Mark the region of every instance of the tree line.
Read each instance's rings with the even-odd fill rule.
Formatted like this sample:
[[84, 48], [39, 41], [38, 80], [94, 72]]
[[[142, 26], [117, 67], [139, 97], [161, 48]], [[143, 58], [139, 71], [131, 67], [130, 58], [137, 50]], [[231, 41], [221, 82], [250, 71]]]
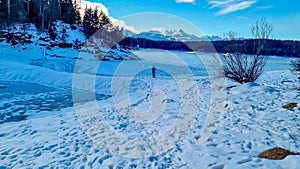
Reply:
[[100, 12], [97, 8], [93, 8], [89, 6], [86, 6], [83, 16], [80, 15], [80, 0], [0, 0], [0, 23], [1, 27], [9, 26], [10, 24], [15, 22], [22, 23], [34, 23], [40, 31], [53, 31], [53, 22], [60, 20], [65, 23], [72, 24], [79, 24], [83, 26], [83, 31], [88, 38], [92, 35], [98, 30], [102, 28], [109, 29], [116, 32], [122, 31], [121, 29], [113, 26], [109, 17], [101, 10]]
[[[253, 47], [261, 40], [259, 39], [231, 40], [206, 41], [190, 41], [186, 42], [166, 41], [157, 41], [141, 38], [135, 38], [127, 37], [119, 43], [125, 47], [134, 47], [138, 46], [142, 48], [154, 48], [166, 50], [173, 50], [190, 51], [211, 52], [226, 53], [226, 51], [234, 46], [239, 46], [242, 53], [247, 54], [256, 54], [258, 49]], [[261, 55], [272, 55], [281, 56], [296, 57], [300, 57], [300, 41], [286, 40], [275, 40], [267, 39], [264, 46], [263, 50], [261, 51]]]
[[34, 23], [42, 30], [46, 28], [53, 22], [57, 20], [61, 20], [66, 23], [74, 24], [77, 23], [81, 23], [81, 19], [78, 6], [76, 1], [74, 2], [71, 0], [13, 0], [1, 0], [0, 5], [0, 9], [1, 23], [9, 25], [9, 24], [14, 22], [25, 23]]

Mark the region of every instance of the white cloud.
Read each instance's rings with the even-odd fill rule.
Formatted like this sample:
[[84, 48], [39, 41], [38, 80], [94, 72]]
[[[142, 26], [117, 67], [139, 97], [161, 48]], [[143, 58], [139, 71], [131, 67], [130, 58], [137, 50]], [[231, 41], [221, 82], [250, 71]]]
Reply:
[[219, 15], [222, 15], [233, 12], [241, 10], [248, 8], [257, 1], [244, 1], [246, 2], [241, 2], [234, 4], [231, 5], [226, 7], [226, 8], [223, 9], [216, 13]]
[[195, 3], [195, 0], [176, 0], [176, 3]]
[[108, 8], [104, 5], [100, 3], [87, 1], [88, 0], [82, 0], [80, 6], [80, 13], [82, 17], [87, 6], [88, 8], [91, 7], [93, 9], [97, 8], [100, 13], [100, 9], [101, 10], [109, 17], [113, 24], [113, 25], [121, 27], [126, 30], [128, 30], [134, 33], [138, 33], [138, 31], [132, 26], [128, 26], [123, 20], [119, 20], [114, 18], [110, 16], [109, 15]]
[[149, 30], [154, 31], [162, 32], [165, 31], [165, 28], [163, 27], [154, 27]]
[[136, 30], [136, 28], [132, 26], [126, 25], [125, 21], [116, 19], [111, 17], [110, 18], [111, 20], [113, 25], [121, 27], [126, 30], [128, 30], [132, 32], [133, 33], [138, 34], [139, 32], [140, 31]]
[[87, 1], [88, 0], [82, 0], [80, 4], [80, 13], [83, 17], [84, 13], [84, 12], [87, 6], [88, 8], [91, 7], [93, 9], [97, 8], [100, 12], [101, 9], [106, 15], [109, 15], [108, 10], [106, 6], [100, 3]]
[[214, 8], [226, 5], [230, 3], [234, 2], [234, 0], [228, 0], [222, 1], [216, 0], [212, 0], [208, 2], [211, 6], [212, 4], [211, 8]]
[[222, 15], [238, 11], [246, 9], [250, 7], [258, 1], [254, 0], [208, 0], [208, 3], [212, 6], [209, 8], [220, 8], [220, 9], [217, 13], [217, 15]]

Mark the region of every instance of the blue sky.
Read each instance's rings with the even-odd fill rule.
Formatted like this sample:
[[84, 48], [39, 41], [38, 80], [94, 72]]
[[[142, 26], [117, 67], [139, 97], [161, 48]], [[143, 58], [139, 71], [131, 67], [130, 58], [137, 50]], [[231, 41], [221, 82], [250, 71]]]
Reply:
[[273, 25], [272, 37], [278, 39], [285, 39], [300, 40], [300, 0], [89, 0], [93, 2], [98, 2], [104, 5], [107, 9], [110, 16], [114, 18], [124, 20], [127, 25], [135, 27], [136, 30], [140, 31], [144, 31], [152, 29], [183, 29], [184, 31], [198, 35], [216, 35], [220, 36], [229, 31], [235, 31], [239, 37], [252, 37], [250, 29], [252, 24], [264, 17]]

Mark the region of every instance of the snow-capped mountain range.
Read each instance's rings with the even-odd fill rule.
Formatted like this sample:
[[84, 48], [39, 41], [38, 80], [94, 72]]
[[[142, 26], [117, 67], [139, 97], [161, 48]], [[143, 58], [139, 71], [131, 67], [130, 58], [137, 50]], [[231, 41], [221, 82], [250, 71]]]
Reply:
[[181, 29], [177, 30], [165, 30], [163, 31], [153, 30], [142, 32], [138, 33], [140, 34], [136, 34], [129, 32], [127, 32], [127, 35], [134, 38], [143, 38], [152, 40], [169, 41], [196, 41], [211, 40], [209, 41], [221, 40], [221, 37], [217, 36], [205, 36], [199, 37], [193, 34], [190, 34], [185, 32]]

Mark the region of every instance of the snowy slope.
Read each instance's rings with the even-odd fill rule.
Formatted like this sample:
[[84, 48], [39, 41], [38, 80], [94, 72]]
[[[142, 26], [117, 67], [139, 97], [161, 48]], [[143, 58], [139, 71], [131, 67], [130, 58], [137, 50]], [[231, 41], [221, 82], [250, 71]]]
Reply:
[[[13, 52], [17, 51], [22, 53], [23, 52], [28, 53], [29, 51], [33, 53], [38, 53], [39, 59], [60, 58], [63, 60], [64, 58], [86, 60], [104, 60], [108, 61], [119, 60], [129, 60], [140, 59], [129, 50], [120, 47], [111, 49], [110, 47], [102, 43], [102, 39], [96, 38], [92, 36], [88, 41], [82, 30], [83, 30], [82, 26], [74, 24], [70, 25], [62, 22], [63, 21], [57, 21], [50, 25], [53, 33], [45, 32], [38, 31], [34, 24], [22, 24], [16, 23], [12, 24], [9, 28], [3, 30], [3, 37], [1, 41], [1, 49], [7, 53], [11, 52], [12, 47], [12, 45], [15, 50]], [[6, 51], [6, 46], [10, 50]], [[52, 37], [51, 34], [55, 34]]]
[[[240, 85], [230, 82], [219, 83], [216, 87], [212, 85], [212, 80], [200, 71], [195, 72], [194, 76], [183, 76], [180, 72], [188, 73], [186, 63], [193, 67], [202, 65], [196, 64], [195, 54], [191, 53], [150, 50], [142, 50], [135, 53], [143, 60], [125, 61], [117, 65], [93, 61], [77, 61], [74, 75], [74, 63], [72, 58], [47, 58], [42, 65], [32, 64], [32, 60], [43, 57], [43, 50], [28, 47], [28, 50], [22, 51], [6, 46], [1, 46], [0, 59], [0, 111], [2, 120], [0, 126], [0, 168], [36, 168], [40, 167], [79, 168], [227, 168], [300, 168], [300, 158], [296, 156], [290, 156], [280, 161], [271, 161], [257, 158], [258, 154], [268, 148], [279, 146], [295, 151], [299, 151], [300, 127], [299, 90], [295, 89], [300, 86], [296, 76], [286, 69], [291, 59], [274, 57], [270, 59], [267, 71], [257, 82]], [[158, 74], [158, 78], [152, 79], [148, 72], [153, 64], [165, 70], [173, 70], [169, 76]], [[282, 108], [283, 105], [294, 101], [299, 105], [292, 111]], [[94, 76], [95, 65], [100, 65], [100, 71], [107, 68], [105, 76], [100, 75]], [[225, 98], [220, 100], [214, 94], [225, 94]], [[138, 74], [134, 77], [134, 70], [142, 70]], [[208, 54], [198, 53], [203, 58]], [[221, 110], [210, 114], [210, 110]], [[78, 103], [72, 107], [72, 100]], [[214, 121], [206, 121], [214, 116]], [[170, 62], [171, 57], [177, 58]], [[10, 55], [4, 52], [8, 49]], [[227, 88], [233, 85], [237, 87]]]

